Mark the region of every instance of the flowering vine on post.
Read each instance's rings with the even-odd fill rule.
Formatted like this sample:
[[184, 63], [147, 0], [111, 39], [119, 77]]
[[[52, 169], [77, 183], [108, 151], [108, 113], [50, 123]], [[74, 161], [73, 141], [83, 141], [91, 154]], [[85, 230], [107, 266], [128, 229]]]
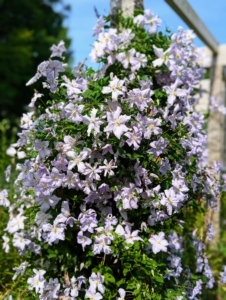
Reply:
[[[217, 181], [218, 165], [207, 167], [205, 154], [206, 138], [203, 116], [193, 111], [193, 104], [198, 101], [195, 86], [205, 72], [198, 65], [199, 53], [192, 42], [194, 34], [179, 27], [177, 33], [167, 36], [158, 31], [162, 21], [149, 10], [145, 10], [144, 15], [136, 11], [134, 19], [119, 17], [118, 27], [114, 29], [107, 27], [108, 19], [99, 18], [93, 34], [98, 36], [90, 55], [93, 61], [100, 63], [101, 67], [97, 72], [80, 64], [70, 72], [66, 71], [62, 56], [65, 50], [64, 43], [52, 47], [51, 59], [40, 64], [36, 74], [27, 84], [31, 84], [42, 78], [44, 87], [50, 91], [48, 100], [36, 91], [29, 107], [35, 111], [23, 115], [17, 147], [26, 154], [23, 162], [17, 165], [18, 175], [15, 185], [15, 195], [9, 194], [6, 189], [0, 192], [0, 204], [8, 208], [10, 217], [3, 240], [6, 253], [12, 245], [17, 248], [24, 262], [15, 268], [14, 281], [19, 276], [26, 277], [28, 288], [40, 299], [121, 299], [197, 299], [203, 288], [212, 288], [215, 280], [205, 253], [205, 239], [210, 240], [213, 234], [211, 224], [206, 224], [205, 234], [201, 236], [195, 217], [204, 215], [208, 208], [214, 208], [221, 184]], [[35, 110], [36, 103], [41, 97], [46, 104]], [[16, 197], [16, 204], [9, 204]]]

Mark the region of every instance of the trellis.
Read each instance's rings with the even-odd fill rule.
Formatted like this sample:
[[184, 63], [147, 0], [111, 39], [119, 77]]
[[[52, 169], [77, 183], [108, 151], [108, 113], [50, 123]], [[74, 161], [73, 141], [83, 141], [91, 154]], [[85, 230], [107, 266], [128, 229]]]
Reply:
[[[210, 97], [213, 96], [222, 101], [222, 104], [225, 105], [226, 99], [226, 73], [226, 66], [226, 45], [219, 45], [217, 41], [198, 15], [190, 5], [187, 0], [165, 0], [168, 4], [197, 35], [207, 46], [202, 49], [203, 55], [209, 58], [209, 62], [204, 66], [210, 69], [210, 78], [202, 80], [202, 85], [205, 91], [203, 96], [200, 101], [199, 105], [197, 105], [196, 110], [203, 113], [208, 113], [210, 100]], [[226, 168], [226, 125], [225, 116], [221, 113], [215, 112], [209, 115], [207, 132], [208, 138], [208, 143], [209, 161], [210, 165], [214, 161], [220, 162]], [[124, 16], [128, 16], [132, 15], [135, 8], [144, 9], [143, 0], [111, 0], [111, 14], [114, 15], [119, 10], [123, 11]], [[220, 210], [219, 207], [216, 213], [211, 217], [216, 234], [211, 246], [216, 247], [220, 237]]]

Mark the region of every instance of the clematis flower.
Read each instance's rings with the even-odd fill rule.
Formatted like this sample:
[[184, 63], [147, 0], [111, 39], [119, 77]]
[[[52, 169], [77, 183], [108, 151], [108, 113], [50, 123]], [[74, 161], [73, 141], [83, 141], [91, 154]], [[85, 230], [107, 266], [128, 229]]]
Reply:
[[161, 251], [162, 251], [166, 252], [167, 250], [168, 243], [166, 239], [165, 238], [165, 233], [163, 232], [161, 232], [157, 235], [153, 235], [149, 240], [150, 243], [152, 248], [153, 253], [155, 254]]
[[55, 44], [53, 45], [52, 46], [50, 49], [52, 52], [51, 56], [49, 57], [59, 56], [57, 57], [62, 57], [62, 53], [66, 51], [65, 44], [63, 40], [61, 40], [57, 46]]
[[29, 285], [29, 290], [31, 290], [35, 288], [36, 293], [42, 293], [44, 286], [45, 280], [43, 275], [47, 272], [45, 270], [41, 270], [33, 269], [33, 271], [35, 274], [35, 276], [33, 277], [28, 278], [27, 282]]
[[5, 207], [9, 207], [10, 205], [10, 201], [8, 199], [8, 192], [5, 188], [4, 190], [0, 191], [0, 205], [4, 206]]
[[123, 92], [126, 90], [124, 86], [123, 88], [124, 80], [119, 79], [115, 76], [110, 82], [109, 86], [103, 88], [102, 91], [103, 94], [108, 94], [112, 93], [112, 101], [117, 101], [119, 95], [123, 95]]
[[84, 107], [84, 105], [79, 105], [71, 103], [66, 106], [65, 105], [64, 111], [65, 109], [65, 115], [68, 119], [73, 121], [77, 124], [81, 123], [83, 121], [83, 117], [81, 113]]
[[88, 128], [87, 133], [89, 137], [92, 130], [94, 130], [94, 135], [100, 133], [100, 125], [103, 124], [103, 121], [100, 120], [100, 118], [96, 117], [96, 115], [98, 111], [97, 109], [93, 108], [91, 112], [91, 116], [85, 115], [83, 118], [83, 122], [88, 125]]
[[107, 174], [111, 176], [113, 176], [115, 173], [111, 170], [116, 168], [118, 167], [114, 165], [113, 166], [114, 162], [112, 159], [109, 163], [105, 158], [104, 162], [105, 166], [100, 166], [99, 168], [102, 170], [104, 170], [104, 176], [108, 175]]
[[125, 300], [126, 292], [124, 289], [120, 288], [119, 288], [118, 292], [120, 296], [121, 297], [117, 297], [116, 300]]
[[142, 137], [142, 132], [140, 132], [139, 128], [134, 126], [133, 128], [133, 132], [129, 132], [125, 133], [125, 136], [129, 137], [128, 138], [128, 140], [126, 140], [126, 143], [130, 146], [134, 145], [133, 146], [136, 151], [140, 146], [140, 144]]
[[119, 139], [121, 138], [121, 136], [123, 133], [128, 131], [130, 129], [124, 124], [129, 121], [131, 117], [126, 115], [120, 115], [122, 111], [123, 110], [119, 107], [117, 107], [117, 108], [115, 111], [111, 112], [107, 112], [107, 118], [108, 124], [104, 131], [108, 133], [113, 132], [115, 136]]

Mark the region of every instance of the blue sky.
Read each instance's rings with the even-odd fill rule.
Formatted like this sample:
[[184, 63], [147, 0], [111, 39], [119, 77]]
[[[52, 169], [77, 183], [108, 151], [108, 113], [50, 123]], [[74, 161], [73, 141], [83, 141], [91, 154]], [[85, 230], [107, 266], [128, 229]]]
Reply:
[[[89, 54], [92, 48], [92, 45], [95, 39], [92, 36], [92, 29], [95, 25], [97, 20], [94, 10], [94, 6], [96, 7], [99, 13], [105, 15], [109, 14], [110, 6], [110, 0], [63, 0], [64, 4], [71, 4], [71, 11], [66, 21], [65, 19], [65, 24], [69, 29], [69, 35], [72, 40], [71, 50], [73, 51], [74, 61], [74, 65], [88, 57], [87, 64], [92, 65], [89, 58]], [[226, 43], [226, 0], [190, 0], [188, 1], [215, 37], [220, 44]], [[170, 7], [164, 0], [144, 0], [145, 9], [150, 9], [163, 20], [161, 29], [163, 30], [167, 27], [169, 27], [173, 33], [177, 30], [178, 26], [183, 26], [184, 28], [188, 28], [186, 25]], [[199, 47], [204, 45], [200, 40], [196, 38], [195, 43]]]

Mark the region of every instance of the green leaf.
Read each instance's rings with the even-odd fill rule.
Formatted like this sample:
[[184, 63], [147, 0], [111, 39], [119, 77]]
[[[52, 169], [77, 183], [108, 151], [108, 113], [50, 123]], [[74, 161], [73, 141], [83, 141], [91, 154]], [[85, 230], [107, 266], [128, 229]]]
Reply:
[[104, 275], [104, 281], [106, 285], [111, 284], [115, 284], [115, 279], [113, 275], [108, 273], [107, 273], [105, 274]]

